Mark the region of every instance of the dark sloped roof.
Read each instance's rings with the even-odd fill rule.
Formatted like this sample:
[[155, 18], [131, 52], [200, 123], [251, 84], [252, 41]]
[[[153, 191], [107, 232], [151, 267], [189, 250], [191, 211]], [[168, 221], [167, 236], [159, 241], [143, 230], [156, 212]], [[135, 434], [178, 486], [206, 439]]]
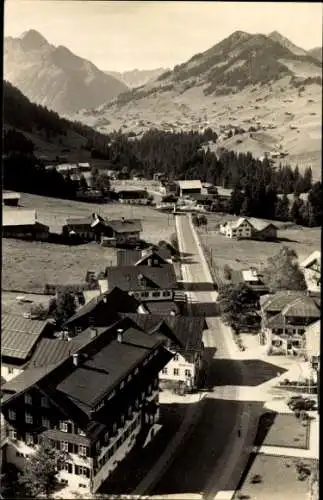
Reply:
[[57, 363], [61, 361], [69, 356], [77, 350], [77, 346], [75, 343], [57, 339], [41, 339], [39, 344], [28, 365], [30, 367], [35, 367], [44, 366]]
[[117, 266], [134, 265], [140, 260], [142, 255], [141, 250], [132, 250], [118, 249], [117, 252]]
[[[147, 315], [141, 314], [125, 314], [122, 316], [131, 318], [134, 322], [138, 326], [148, 333], [155, 333], [159, 332], [164, 334], [173, 341], [179, 345], [185, 350], [192, 350], [200, 347], [202, 339], [203, 332], [207, 327], [204, 317], [172, 316], [164, 316], [151, 314]], [[162, 323], [166, 324], [169, 329], [167, 330], [162, 328]]]
[[146, 308], [149, 312], [151, 314], [167, 315], [171, 315], [173, 313], [177, 314], [181, 313], [176, 302], [172, 301], [145, 301], [144, 304]]
[[5, 356], [23, 360], [27, 358], [30, 353], [44, 331], [47, 325], [46, 321], [31, 320], [17, 315], [2, 314], [1, 349], [2, 356]]
[[151, 349], [162, 343], [161, 340], [150, 336], [136, 329], [132, 328], [123, 333], [123, 339], [122, 343], [114, 340], [84, 361], [66, 376], [62, 382], [58, 384], [57, 389], [87, 406], [92, 407], [128, 373], [139, 363], [144, 360]]
[[[174, 268], [172, 264], [160, 266], [134, 266], [112, 267], [106, 268], [106, 276], [109, 288], [119, 287], [123, 290], [157, 289], [174, 289], [178, 286]], [[141, 286], [139, 279], [139, 275], [142, 275], [145, 283]]]
[[[106, 318], [109, 324], [117, 318], [117, 312], [136, 312], [140, 304], [138, 300], [116, 286], [110, 291], [95, 297], [82, 307], [66, 322], [66, 326], [71, 326], [79, 321], [92, 318], [97, 326]], [[105, 322], [102, 326], [106, 326]]]
[[281, 314], [288, 316], [294, 316], [308, 318], [320, 318], [320, 311], [318, 307], [311, 297], [307, 296], [303, 296], [305, 297], [300, 297], [296, 299], [292, 302], [284, 307]]
[[10, 399], [18, 393], [20, 393], [26, 390], [30, 387], [35, 384], [52, 371], [59, 364], [53, 364], [51, 365], [43, 366], [41, 367], [29, 368], [24, 371], [9, 381], [2, 387], [2, 391], [4, 394], [2, 402], [4, 402]]
[[72, 226], [79, 225], [88, 225], [90, 226], [93, 222], [94, 220], [92, 216], [87, 216], [89, 217], [79, 218], [67, 218], [66, 221], [66, 225], [74, 225]]
[[140, 232], [143, 230], [141, 221], [136, 219], [126, 219], [124, 220], [111, 220], [107, 222], [106, 221], [106, 226], [112, 228], [114, 232], [121, 233], [136, 232]]
[[[147, 252], [143, 252], [143, 254], [138, 260], [136, 263], [137, 267], [138, 266], [142, 265], [145, 261], [151, 258], [157, 260], [160, 265], [163, 265], [168, 264], [167, 260], [162, 255], [162, 251], [151, 249], [150, 248]], [[164, 253], [165, 255], [165, 250]]]
[[291, 303], [295, 300], [300, 297], [304, 297], [305, 296], [304, 292], [294, 291], [280, 291], [273, 294], [269, 294], [264, 296], [260, 298], [260, 302], [261, 306], [264, 311], [273, 312], [279, 312], [287, 305]]
[[253, 226], [257, 231], [262, 231], [270, 226], [275, 227], [273, 228], [277, 229], [273, 222], [260, 219], [256, 218], [248, 218], [248, 220]]

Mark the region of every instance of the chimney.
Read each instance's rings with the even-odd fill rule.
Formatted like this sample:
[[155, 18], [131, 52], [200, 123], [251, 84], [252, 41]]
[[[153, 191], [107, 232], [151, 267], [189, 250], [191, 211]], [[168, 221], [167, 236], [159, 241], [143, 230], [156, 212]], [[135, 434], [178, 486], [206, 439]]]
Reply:
[[118, 329], [117, 332], [117, 339], [118, 343], [122, 343], [123, 341], [123, 329]]
[[73, 361], [73, 365], [77, 367], [78, 365], [79, 360], [79, 356], [78, 353], [76, 353], [72, 355]]
[[148, 266], [151, 267], [153, 266], [153, 260], [154, 259], [150, 258], [148, 260]]
[[170, 313], [170, 315], [175, 316], [176, 316], [176, 311], [175, 310], [171, 310]]
[[91, 329], [90, 327], [90, 338], [92, 339], [96, 337], [97, 337], [98, 332], [97, 329], [92, 327]]
[[103, 298], [103, 303], [105, 303], [106, 305], [107, 301], [107, 297], [105, 294]]
[[125, 224], [125, 218], [123, 217], [121, 219], [123, 224], [124, 222]]
[[96, 218], [96, 214], [94, 213], [92, 213], [92, 219], [95, 220]]

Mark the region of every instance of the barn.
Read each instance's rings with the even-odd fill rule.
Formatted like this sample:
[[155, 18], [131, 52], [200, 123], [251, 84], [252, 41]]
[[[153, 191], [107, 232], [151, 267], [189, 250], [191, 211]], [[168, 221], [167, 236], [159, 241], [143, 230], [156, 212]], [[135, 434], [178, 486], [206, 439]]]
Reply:
[[182, 197], [193, 194], [201, 194], [202, 192], [202, 185], [200, 180], [182, 180], [178, 181], [178, 183], [179, 188], [180, 192], [180, 197]]
[[32, 240], [47, 241], [49, 236], [49, 227], [41, 223], [37, 219], [37, 214], [35, 210], [30, 210], [9, 208], [3, 210], [2, 236], [8, 238], [15, 238]]

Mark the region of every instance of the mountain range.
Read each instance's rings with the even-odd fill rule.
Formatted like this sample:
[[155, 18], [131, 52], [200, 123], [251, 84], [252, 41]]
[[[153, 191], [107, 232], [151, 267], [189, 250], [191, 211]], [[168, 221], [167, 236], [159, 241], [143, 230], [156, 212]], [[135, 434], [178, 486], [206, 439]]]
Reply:
[[128, 88], [133, 88], [141, 86], [146, 84], [156, 79], [163, 73], [169, 69], [167, 68], [158, 68], [150, 70], [144, 70], [136, 69], [128, 71], [122, 72], [110, 71], [106, 71], [106, 73], [116, 78], [126, 84]]
[[17, 38], [9, 37], [4, 38], [4, 77], [23, 92], [26, 96], [36, 103], [43, 105], [64, 115], [68, 115], [83, 109], [89, 109], [94, 108], [110, 100], [128, 89], [124, 83], [110, 75], [106, 74], [89, 61], [75, 55], [67, 47], [51, 45], [41, 34], [34, 30], [29, 30]]
[[[301, 168], [310, 164], [320, 170], [321, 160], [321, 122], [322, 48], [307, 51], [299, 47], [276, 31], [266, 35], [237, 31], [204, 52], [196, 54], [187, 61], [168, 70], [157, 69], [154, 73], [136, 70], [122, 74], [101, 71], [90, 62], [78, 57], [63, 46], [55, 47], [36, 31], [31, 30], [17, 38], [5, 38], [4, 77], [14, 84], [30, 99], [86, 124], [102, 132], [120, 129], [138, 135], [154, 127], [163, 130], [185, 130], [210, 127], [220, 132], [217, 147], [244, 152], [249, 151], [258, 157], [269, 151], [285, 150], [289, 163], [298, 163]], [[227, 136], [228, 129], [240, 131], [239, 135]]]
[[[320, 172], [321, 161], [321, 107], [322, 71], [321, 62], [313, 54], [298, 47], [277, 32], [266, 35], [237, 31], [204, 52], [196, 54], [187, 61], [163, 73], [155, 80], [121, 94], [111, 101], [97, 108], [94, 113], [90, 111], [78, 114], [74, 117], [102, 131], [119, 130], [140, 134], [151, 128], [157, 128], [165, 131], [199, 129], [208, 127], [221, 132], [218, 147], [244, 152], [249, 151], [259, 158], [267, 152], [284, 150], [286, 154], [286, 160], [293, 164], [297, 163], [301, 169], [309, 164]], [[226, 137], [229, 128], [244, 130], [239, 136]]]

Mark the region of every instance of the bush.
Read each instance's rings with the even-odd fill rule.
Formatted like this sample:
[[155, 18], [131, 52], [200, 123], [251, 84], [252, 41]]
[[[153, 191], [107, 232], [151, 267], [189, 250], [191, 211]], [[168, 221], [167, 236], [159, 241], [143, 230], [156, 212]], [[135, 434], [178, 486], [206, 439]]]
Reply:
[[231, 268], [227, 263], [224, 267], [224, 276], [226, 280], [231, 280], [232, 274], [232, 270]]
[[36, 304], [32, 306], [31, 305], [30, 312], [31, 314], [35, 319], [44, 320], [47, 318], [48, 314], [48, 312], [42, 304]]

